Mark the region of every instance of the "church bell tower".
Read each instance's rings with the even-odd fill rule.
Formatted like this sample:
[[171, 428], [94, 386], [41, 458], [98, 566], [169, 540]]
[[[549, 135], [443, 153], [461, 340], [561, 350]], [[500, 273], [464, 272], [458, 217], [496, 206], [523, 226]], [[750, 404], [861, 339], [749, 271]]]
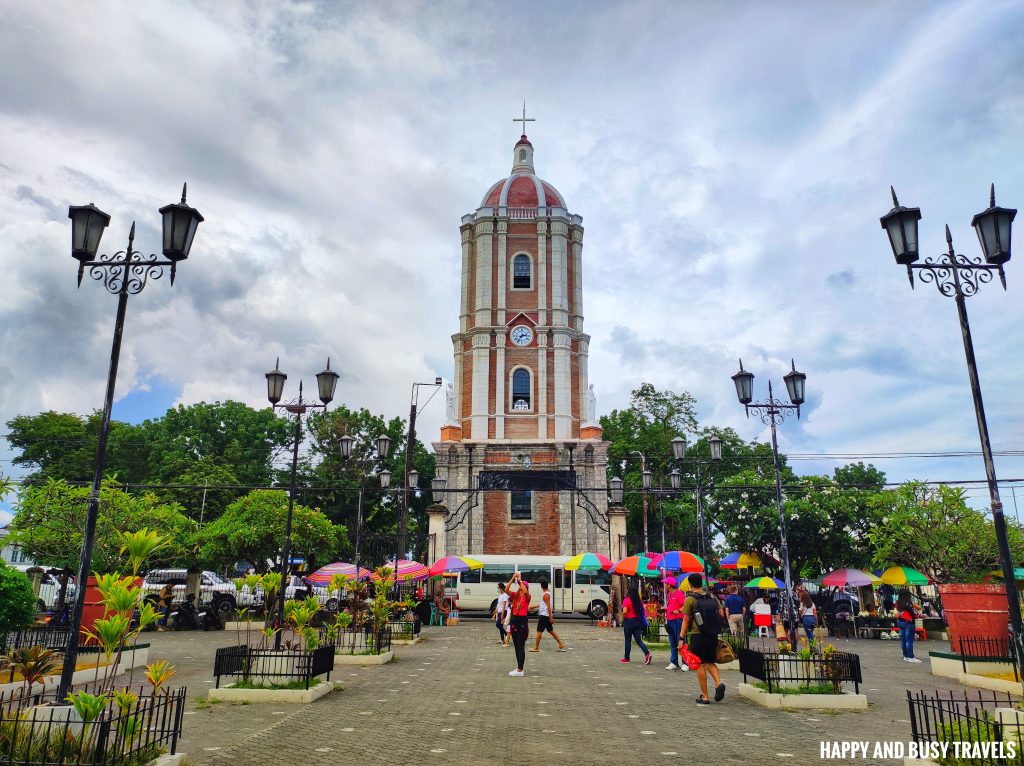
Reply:
[[434, 447], [439, 475], [447, 478], [445, 501], [431, 509], [432, 556], [512, 553], [567, 556], [587, 550], [609, 552], [606, 486], [607, 447], [596, 419], [594, 394], [588, 380], [589, 337], [583, 330], [582, 286], [583, 234], [582, 217], [571, 212], [555, 186], [535, 175], [534, 147], [524, 132], [528, 119], [523, 111], [523, 134], [513, 147], [511, 174], [488, 187], [477, 209], [461, 220], [461, 294], [458, 332], [452, 335], [455, 376], [448, 391], [446, 422]]

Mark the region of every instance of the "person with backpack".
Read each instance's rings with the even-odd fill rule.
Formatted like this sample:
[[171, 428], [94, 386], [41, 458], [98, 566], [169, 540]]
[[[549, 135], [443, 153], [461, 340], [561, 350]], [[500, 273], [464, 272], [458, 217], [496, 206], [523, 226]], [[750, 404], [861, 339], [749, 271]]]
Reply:
[[[722, 681], [715, 663], [720, 632], [725, 620], [721, 605], [716, 597], [708, 594], [704, 587], [703, 575], [697, 573], [693, 573], [687, 578], [692, 592], [683, 605], [683, 620], [682, 631], [687, 640], [689, 651], [698, 657], [701, 663], [696, 672], [701, 693], [696, 699], [696, 703], [700, 705], [711, 704], [708, 692], [707, 676], [709, 672], [715, 682], [715, 702], [721, 701], [725, 695], [725, 685]], [[680, 640], [680, 648], [684, 641]]]

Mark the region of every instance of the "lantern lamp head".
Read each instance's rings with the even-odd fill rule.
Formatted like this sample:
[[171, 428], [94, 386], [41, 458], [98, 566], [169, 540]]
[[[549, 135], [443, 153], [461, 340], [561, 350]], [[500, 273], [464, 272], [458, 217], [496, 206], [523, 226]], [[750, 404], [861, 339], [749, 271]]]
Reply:
[[204, 220], [203, 216], [195, 209], [186, 204], [187, 182], [183, 187], [180, 203], [166, 205], [158, 210], [163, 218], [163, 254], [168, 260], [175, 262], [187, 259], [194, 239], [198, 224]]
[[921, 218], [920, 209], [901, 206], [898, 201], [893, 187], [890, 187], [894, 206], [886, 215], [880, 218], [881, 227], [886, 231], [897, 263], [901, 265], [909, 265], [919, 259], [918, 231], [918, 222]]
[[1011, 259], [1011, 245], [1012, 223], [1016, 214], [1016, 209], [1008, 209], [996, 206], [995, 202], [994, 183], [990, 189], [990, 204], [988, 209], [974, 216], [972, 220], [972, 225], [976, 231], [986, 262], [993, 265], [1001, 265]]

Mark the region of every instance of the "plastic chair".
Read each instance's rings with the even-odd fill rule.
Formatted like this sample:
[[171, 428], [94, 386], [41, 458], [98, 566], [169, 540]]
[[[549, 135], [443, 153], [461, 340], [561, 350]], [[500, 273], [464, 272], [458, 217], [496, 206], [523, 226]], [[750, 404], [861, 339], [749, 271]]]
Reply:
[[431, 603], [430, 607], [431, 611], [429, 625], [432, 626], [436, 625], [441, 627], [443, 624], [443, 614], [437, 607], [435, 603]]

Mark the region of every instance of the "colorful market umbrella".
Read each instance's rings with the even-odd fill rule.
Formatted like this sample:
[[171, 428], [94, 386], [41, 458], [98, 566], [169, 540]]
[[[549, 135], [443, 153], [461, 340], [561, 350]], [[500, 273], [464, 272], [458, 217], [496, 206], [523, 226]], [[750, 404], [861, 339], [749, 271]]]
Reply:
[[[327, 565], [310, 574], [306, 579], [313, 583], [322, 584], [327, 584], [334, 575], [338, 574], [345, 575], [349, 577], [356, 577], [356, 569], [354, 564], [343, 562], [337, 562]], [[371, 574], [370, 570], [359, 566], [358, 575], [360, 581], [367, 579]]]
[[637, 576], [655, 578], [661, 576], [661, 573], [656, 569], [650, 566], [651, 559], [645, 556], [637, 555], [629, 556], [615, 563], [611, 569], [612, 574], [631, 576]]
[[590, 552], [585, 552], [572, 557], [562, 568], [572, 571], [590, 571], [609, 570], [614, 566], [614, 562], [601, 554]]
[[[397, 568], [397, 576], [400, 581], [417, 581], [426, 579], [429, 575], [429, 570], [425, 565], [419, 562], [408, 560], [399, 560]], [[395, 578], [395, 563], [392, 559], [383, 566], [391, 570], [390, 580]], [[376, 580], [383, 579], [375, 572], [371, 575], [371, 579]]]
[[[678, 579], [678, 590], [683, 591], [690, 591], [692, 589], [688, 581], [688, 577], [690, 573], [681, 573]], [[719, 580], [713, 577], [708, 576], [703, 573], [700, 573], [705, 580], [705, 584], [714, 586], [719, 583]]]
[[[760, 568], [764, 566], [764, 560], [761, 555], [755, 552], [734, 552], [726, 555], [721, 561], [719, 567], [727, 569], [756, 568]], [[780, 562], [770, 557], [766, 557], [769, 563], [777, 565]]]
[[897, 566], [887, 568], [881, 575], [880, 578], [881, 583], [893, 585], [926, 585], [931, 582], [930, 578], [917, 570], [909, 567]]
[[472, 558], [457, 556], [445, 556], [434, 563], [428, 570], [430, 576], [435, 576], [442, 575], [446, 573], [457, 573], [480, 569], [484, 567], [484, 563]]
[[785, 583], [779, 579], [765, 576], [764, 576], [753, 579], [744, 586], [745, 588], [766, 589], [785, 589]]
[[673, 572], [705, 572], [705, 565], [702, 558], [686, 551], [675, 550], [660, 554], [652, 558], [650, 566], [653, 568], [662, 569]]
[[866, 586], [878, 584], [881, 580], [876, 576], [858, 569], [844, 568], [840, 568], [829, 573], [822, 578], [821, 583], [824, 586]]

